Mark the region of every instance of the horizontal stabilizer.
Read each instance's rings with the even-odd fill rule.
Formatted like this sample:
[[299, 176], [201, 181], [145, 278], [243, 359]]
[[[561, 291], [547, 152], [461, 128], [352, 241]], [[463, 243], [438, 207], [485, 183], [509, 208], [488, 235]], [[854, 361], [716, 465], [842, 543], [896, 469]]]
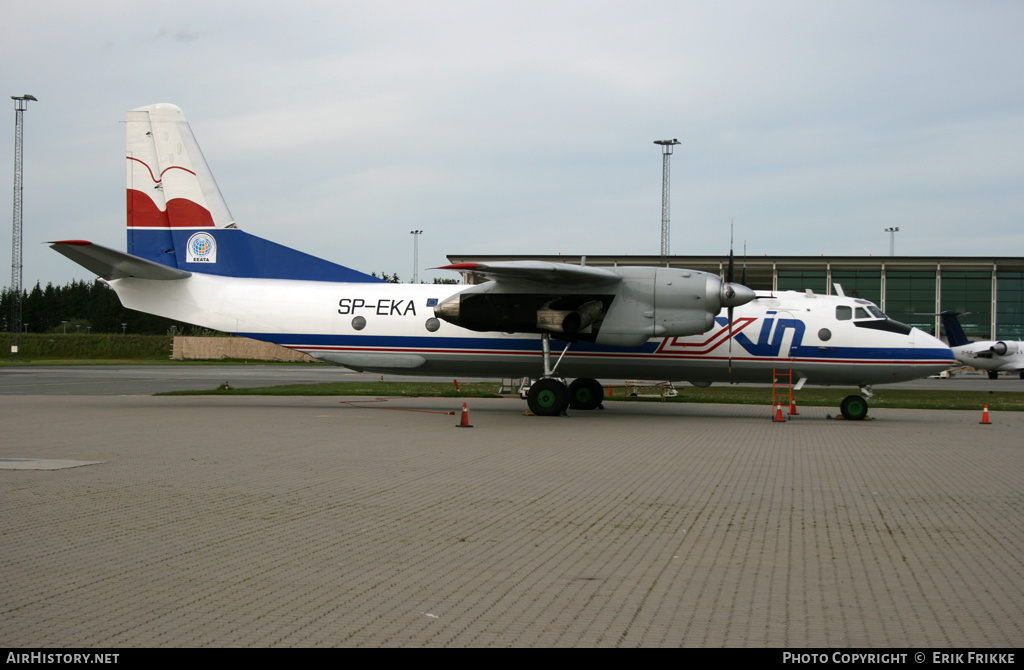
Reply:
[[176, 280], [190, 277], [191, 273], [89, 242], [80, 240], [66, 240], [51, 243], [51, 248], [106, 280], [110, 280], [131, 277], [155, 280]]

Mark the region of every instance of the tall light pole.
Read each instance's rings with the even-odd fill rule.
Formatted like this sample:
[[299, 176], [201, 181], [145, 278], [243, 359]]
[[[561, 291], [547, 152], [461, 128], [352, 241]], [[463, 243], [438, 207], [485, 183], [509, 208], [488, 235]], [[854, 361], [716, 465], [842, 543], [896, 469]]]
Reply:
[[674, 146], [681, 143], [677, 139], [653, 141], [662, 147], [663, 161], [662, 204], [661, 233], [661, 258], [662, 264], [666, 264], [670, 251], [670, 160]]
[[894, 244], [895, 233], [899, 231], [899, 227], [888, 227], [890, 228], [885, 228], [885, 232], [888, 232], [890, 235], [890, 256], [895, 256], [895, 242]]
[[12, 299], [10, 331], [11, 335], [10, 360], [21, 359], [22, 317], [22, 190], [23, 152], [23, 114], [27, 107], [29, 101], [38, 101], [34, 96], [26, 94], [21, 96], [10, 96], [15, 102], [16, 115], [13, 218], [12, 251], [12, 282], [11, 291]]
[[413, 230], [409, 232], [414, 236], [414, 261], [413, 284], [419, 284], [418, 275], [418, 238], [424, 232], [421, 230]]

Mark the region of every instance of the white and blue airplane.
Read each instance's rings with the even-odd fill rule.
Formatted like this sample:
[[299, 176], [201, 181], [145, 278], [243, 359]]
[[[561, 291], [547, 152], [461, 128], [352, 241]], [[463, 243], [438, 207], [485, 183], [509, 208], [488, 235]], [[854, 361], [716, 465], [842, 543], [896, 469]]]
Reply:
[[125, 307], [280, 345], [353, 370], [417, 375], [529, 377], [528, 405], [535, 415], [559, 415], [568, 408], [598, 408], [604, 393], [598, 378], [686, 381], [703, 388], [714, 382], [771, 382], [776, 368], [792, 369], [797, 390], [805, 384], [859, 386], [862, 394], [846, 397], [841, 408], [847, 419], [865, 418], [872, 385], [927, 377], [954, 364], [952, 352], [938, 339], [889, 318], [867, 300], [802, 292], [757, 293], [736, 282], [715, 275], [684, 269], [641, 267], [592, 267], [535, 261], [454, 264], [444, 268], [480, 276], [485, 283], [470, 285], [425, 285], [393, 284], [246, 233], [236, 225], [180, 108], [160, 103], [127, 112], [127, 253], [81, 240], [54, 241], [51, 247], [106, 280]]
[[1024, 380], [1024, 341], [970, 341], [964, 332], [958, 318], [960, 313], [948, 310], [940, 313], [947, 340], [956, 358], [960, 363], [982, 370], [986, 370], [990, 379], [996, 379], [999, 372], [1018, 372], [1020, 378]]

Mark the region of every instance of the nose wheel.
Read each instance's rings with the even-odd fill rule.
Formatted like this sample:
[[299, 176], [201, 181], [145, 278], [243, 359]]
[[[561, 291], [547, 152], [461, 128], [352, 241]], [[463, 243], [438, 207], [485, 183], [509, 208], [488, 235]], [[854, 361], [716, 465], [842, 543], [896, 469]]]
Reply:
[[860, 395], [849, 395], [842, 401], [840, 409], [844, 418], [848, 420], [863, 420], [868, 415], [868, 401]]

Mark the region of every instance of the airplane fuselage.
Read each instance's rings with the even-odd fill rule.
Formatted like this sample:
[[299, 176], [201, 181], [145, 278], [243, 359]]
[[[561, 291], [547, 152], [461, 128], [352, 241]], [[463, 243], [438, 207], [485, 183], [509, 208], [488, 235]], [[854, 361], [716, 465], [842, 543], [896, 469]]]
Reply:
[[[436, 318], [434, 308], [446, 298], [466, 288], [462, 285], [371, 284], [225, 277], [195, 273], [186, 280], [164, 281], [129, 278], [110, 281], [125, 306], [218, 330], [275, 343], [351, 369], [401, 374], [539, 377], [541, 338], [538, 334], [512, 334], [472, 331]], [[652, 338], [637, 347], [608, 346], [583, 341], [571, 343], [557, 373], [566, 377], [634, 378], [697, 382], [771, 382], [773, 368], [790, 368], [810, 384], [867, 386], [919, 378], [944, 370], [955, 362], [948, 346], [918, 329], [888, 327], [885, 318], [837, 319], [837, 305], [856, 306], [858, 301], [846, 297], [784, 292], [771, 296], [762, 292], [757, 300], [735, 309], [731, 339], [724, 309], [709, 332], [693, 336]], [[565, 343], [553, 341], [553, 353], [560, 353]]]
[[1024, 371], [1024, 342], [1008, 340], [1006, 341], [979, 341], [952, 347], [955, 356], [961, 363], [978, 369], [996, 372]]

